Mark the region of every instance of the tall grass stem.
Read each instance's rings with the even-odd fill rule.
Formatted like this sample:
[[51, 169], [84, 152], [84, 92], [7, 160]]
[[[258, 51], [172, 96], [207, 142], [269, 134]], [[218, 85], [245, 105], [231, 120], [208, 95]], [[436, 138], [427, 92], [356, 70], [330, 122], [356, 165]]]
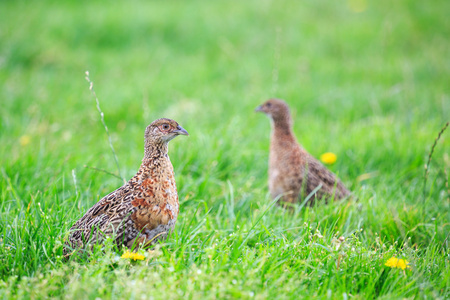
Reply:
[[425, 166], [424, 175], [424, 179], [423, 192], [424, 198], [426, 194], [426, 186], [429, 173], [429, 169], [434, 151], [437, 144], [442, 135], [449, 125], [449, 122], [447, 122], [441, 129], [432, 146], [428, 156], [428, 160]]
[[96, 106], [101, 118], [101, 121], [108, 137], [110, 149], [111, 149], [118, 171], [118, 177], [122, 179], [124, 183], [126, 183], [126, 179], [122, 176], [120, 168], [118, 159], [112, 143], [111, 135], [110, 134], [107, 126], [104, 119], [104, 114], [100, 106], [99, 100], [93, 87], [93, 83], [90, 78], [89, 75], [89, 71], [85, 71], [86, 76], [85, 79], [87, 80], [89, 84], [89, 88], [93, 95], [96, 101]]

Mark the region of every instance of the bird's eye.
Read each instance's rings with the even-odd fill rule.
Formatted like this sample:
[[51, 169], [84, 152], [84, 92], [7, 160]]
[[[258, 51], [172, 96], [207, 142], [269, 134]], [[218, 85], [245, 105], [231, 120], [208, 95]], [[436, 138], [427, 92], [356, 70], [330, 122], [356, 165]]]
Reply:
[[163, 130], [167, 130], [171, 127], [167, 124], [163, 124], [162, 127]]
[[268, 107], [271, 107], [271, 103], [266, 103], [267, 108]]

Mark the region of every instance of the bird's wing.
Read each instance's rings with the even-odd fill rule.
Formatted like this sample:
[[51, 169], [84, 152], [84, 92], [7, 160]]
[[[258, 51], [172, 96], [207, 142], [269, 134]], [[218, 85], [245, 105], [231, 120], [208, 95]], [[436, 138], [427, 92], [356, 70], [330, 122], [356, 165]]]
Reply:
[[106, 235], [116, 234], [116, 236], [123, 235], [125, 230], [124, 228], [127, 224], [126, 220], [132, 212], [133, 208], [131, 202], [133, 194], [132, 191], [125, 186], [124, 186], [109, 194], [104, 197], [86, 212], [86, 214], [75, 223], [70, 230], [71, 232], [69, 240], [73, 247], [77, 247], [89, 242], [90, 243], [94, 243], [100, 240]]
[[310, 155], [308, 158], [308, 174], [307, 189], [308, 193], [313, 191], [319, 184], [323, 184], [321, 188], [317, 193], [318, 199], [325, 195], [330, 195], [335, 194], [336, 199], [342, 198], [350, 194], [350, 193], [345, 187], [335, 174], [330, 171], [316, 159]]

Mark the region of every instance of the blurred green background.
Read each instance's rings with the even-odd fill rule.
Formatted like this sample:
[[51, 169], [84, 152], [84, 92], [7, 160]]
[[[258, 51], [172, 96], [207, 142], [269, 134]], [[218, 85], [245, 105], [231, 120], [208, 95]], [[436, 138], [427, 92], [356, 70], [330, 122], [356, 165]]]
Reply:
[[[303, 145], [315, 155], [328, 150], [350, 155], [357, 170], [345, 170], [349, 180], [356, 175], [375, 168], [392, 168], [380, 165], [386, 152], [399, 161], [422, 160], [434, 135], [450, 115], [448, 42], [449, 22], [445, 16], [450, 5], [445, 1], [430, 4], [413, 1], [368, 3], [363, 0], [351, 0], [337, 4], [321, 1], [298, 2], [282, 1], [233, 2], [225, 1], [183, 3], [178, 1], [154, 2], [73, 2], [41, 1], [31, 5], [24, 1], [2, 2], [0, 16], [2, 20], [1, 39], [1, 128], [2, 156], [7, 166], [19, 164], [25, 154], [37, 159], [36, 154], [62, 157], [71, 156], [63, 162], [69, 169], [78, 168], [80, 163], [97, 163], [109, 169], [111, 158], [93, 98], [84, 79], [84, 72], [89, 70], [123, 167], [137, 169], [136, 160], [141, 151], [142, 133], [146, 125], [156, 118], [163, 116], [174, 118], [190, 130], [192, 137], [189, 141], [177, 141], [185, 154], [200, 136], [215, 136], [214, 144], [230, 135], [234, 139], [225, 143], [240, 153], [266, 149], [269, 128], [266, 120], [253, 114], [252, 108], [269, 97], [281, 97], [289, 102], [295, 115], [297, 133]], [[17, 138], [28, 134], [32, 139], [30, 150], [20, 146]], [[366, 151], [381, 144], [380, 151]]]
[[[249, 228], [253, 211], [267, 204], [267, 165], [270, 125], [266, 118], [253, 112], [255, 107], [270, 97], [283, 98], [290, 104], [295, 123], [294, 130], [301, 144], [316, 157], [327, 151], [336, 153], [339, 161], [331, 167], [359, 197], [363, 212], [356, 209], [337, 223], [336, 228], [345, 235], [360, 227], [369, 228], [365, 235], [369, 241], [377, 234], [391, 243], [411, 237], [416, 245], [425, 245], [435, 238], [442, 245], [449, 230], [448, 174], [450, 167], [448, 130], [435, 147], [427, 188], [423, 189], [424, 169], [428, 154], [439, 131], [450, 118], [450, 17], [450, 1], [371, 1], [361, 0], [335, 1], [245, 1], [4, 1], [0, 2], [0, 146], [1, 228], [4, 246], [23, 242], [21, 234], [12, 234], [21, 225], [36, 230], [37, 235], [29, 234], [23, 252], [4, 253], [3, 279], [12, 274], [33, 274], [49, 262], [41, 249], [29, 254], [34, 245], [44, 244], [58, 254], [55, 240], [62, 237], [73, 222], [100, 197], [120, 186], [121, 180], [88, 168], [84, 165], [118, 173], [85, 73], [89, 70], [118, 158], [122, 176], [128, 179], [137, 172], [143, 153], [143, 135], [146, 126], [158, 117], [175, 118], [190, 134], [190, 138], [179, 138], [171, 142], [169, 154], [175, 169], [181, 204], [178, 230], [202, 203], [214, 208], [212, 215], [217, 228]], [[339, 218], [331, 213], [332, 209], [319, 207], [311, 214], [289, 222], [299, 224], [308, 220], [317, 226], [327, 218]], [[231, 196], [234, 211], [243, 213], [236, 219], [219, 213]], [[283, 227], [282, 211], [277, 210], [265, 221], [268, 228], [274, 223]], [[51, 219], [47, 227], [32, 227], [41, 219], [39, 209]], [[20, 267], [20, 260], [31, 255], [34, 261]], [[204, 237], [215, 227], [210, 224], [204, 228]]]

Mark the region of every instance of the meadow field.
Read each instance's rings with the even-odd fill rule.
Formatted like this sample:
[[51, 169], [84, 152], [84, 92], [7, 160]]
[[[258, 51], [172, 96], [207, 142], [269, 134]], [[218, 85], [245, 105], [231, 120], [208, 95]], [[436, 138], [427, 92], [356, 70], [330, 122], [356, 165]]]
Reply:
[[[450, 299], [450, 129], [444, 130], [434, 146], [439, 133], [450, 119], [450, 1], [369, 1], [363, 0], [319, 1], [98, 1], [0, 1], [0, 299], [63, 299], [308, 299]], [[180, 202], [180, 215], [173, 235], [150, 251], [140, 250], [145, 259], [135, 261], [121, 257], [125, 249], [116, 249], [109, 243], [95, 247], [90, 255], [63, 260], [62, 245], [71, 225], [101, 198], [135, 175], [143, 156], [144, 129], [160, 116], [177, 120], [191, 135], [177, 138], [170, 145], [169, 155], [174, 166]], [[330, 167], [354, 193], [355, 200], [306, 207], [299, 205], [291, 213], [274, 204], [268, 195], [267, 179], [270, 121], [252, 110], [271, 96], [287, 100], [294, 116], [294, 130], [300, 143], [316, 158], [327, 151], [337, 154], [337, 162]], [[96, 92], [117, 160], [116, 161], [86, 76], [86, 70]], [[384, 265], [393, 257], [408, 261], [406, 270]]]

